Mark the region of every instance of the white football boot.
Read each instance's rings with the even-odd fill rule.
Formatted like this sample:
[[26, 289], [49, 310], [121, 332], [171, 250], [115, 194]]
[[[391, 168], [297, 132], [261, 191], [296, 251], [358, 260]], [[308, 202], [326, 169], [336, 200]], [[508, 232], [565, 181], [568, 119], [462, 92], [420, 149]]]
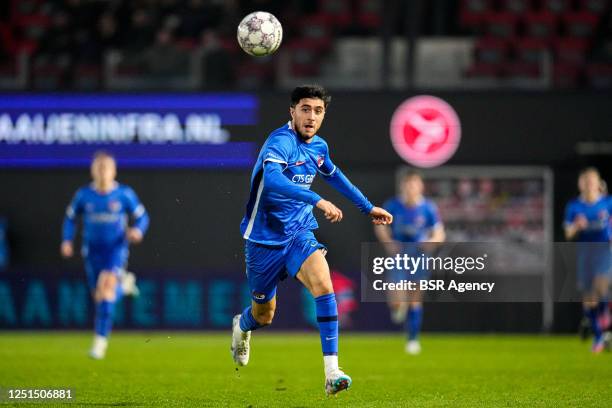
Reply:
[[240, 328], [240, 321], [241, 315], [239, 314], [234, 316], [232, 323], [232, 338], [231, 351], [235, 363], [240, 366], [246, 366], [249, 361], [251, 331], [243, 332]]
[[139, 289], [136, 284], [136, 277], [134, 273], [124, 270], [120, 275], [120, 281], [123, 294], [127, 296], [132, 296], [136, 297], [139, 296]]
[[407, 354], [415, 355], [420, 354], [421, 350], [421, 346], [419, 341], [417, 340], [411, 340], [406, 343], [405, 350]]
[[346, 390], [351, 386], [352, 382], [351, 376], [346, 375], [341, 369], [337, 369], [326, 375], [325, 389], [326, 395], [334, 395], [341, 391]]
[[105, 356], [108, 345], [108, 340], [106, 337], [95, 335], [92, 347], [88, 355], [93, 359], [100, 360], [104, 358]]

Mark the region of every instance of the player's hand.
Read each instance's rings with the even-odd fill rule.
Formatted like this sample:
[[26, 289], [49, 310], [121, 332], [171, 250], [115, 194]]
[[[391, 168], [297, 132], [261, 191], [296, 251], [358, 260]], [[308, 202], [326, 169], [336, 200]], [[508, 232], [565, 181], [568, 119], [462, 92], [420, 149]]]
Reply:
[[578, 215], [574, 220], [574, 226], [577, 231], [585, 230], [588, 226], [588, 222], [587, 218], [583, 215]]
[[61, 243], [60, 252], [63, 258], [69, 258], [73, 256], [74, 252], [73, 245], [71, 241], [64, 241]]
[[128, 228], [126, 232], [126, 237], [129, 243], [137, 244], [141, 242], [143, 238], [143, 235], [141, 231], [137, 228]]
[[379, 207], [373, 207], [369, 214], [372, 219], [372, 222], [376, 225], [390, 225], [393, 221], [393, 216], [388, 212], [384, 209]]
[[321, 210], [324, 214], [327, 220], [333, 223], [342, 221], [343, 215], [342, 211], [331, 202], [323, 199], [322, 199], [317, 202], [316, 207]]

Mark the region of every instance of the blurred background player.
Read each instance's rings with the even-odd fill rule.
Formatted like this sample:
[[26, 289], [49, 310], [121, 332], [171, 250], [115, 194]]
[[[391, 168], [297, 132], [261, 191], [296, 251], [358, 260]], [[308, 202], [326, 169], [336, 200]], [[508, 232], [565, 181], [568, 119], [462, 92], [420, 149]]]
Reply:
[[[62, 257], [68, 258], [74, 255], [73, 241], [75, 236], [77, 216], [83, 216], [82, 255], [84, 259], [88, 286], [91, 291], [95, 306], [95, 334], [90, 356], [96, 359], [104, 358], [112, 325], [114, 306], [123, 294], [131, 294], [136, 290], [133, 274], [126, 273], [122, 270], [126, 265], [129, 252], [129, 243], [137, 243], [141, 242], [149, 224], [148, 214], [133, 190], [129, 187], [116, 182], [116, 164], [114, 158], [106, 152], [97, 152], [94, 157], [91, 166], [92, 183], [79, 189], [67, 209], [63, 225], [63, 240], [61, 246]], [[133, 217], [134, 225], [128, 226], [128, 216]]]
[[592, 351], [597, 354], [604, 349], [605, 344], [603, 332], [610, 326], [610, 315], [608, 306], [609, 296], [609, 283], [612, 270], [612, 254], [609, 244], [611, 238], [610, 221], [612, 210], [612, 200], [605, 192], [605, 185], [597, 169], [590, 167], [581, 172], [578, 179], [579, 197], [569, 202], [566, 206], [564, 224], [566, 239], [578, 242], [577, 247], [577, 281], [578, 289], [583, 293], [583, 307], [585, 316], [588, 320], [594, 337]]
[[301, 86], [294, 89], [291, 95], [290, 113], [291, 121], [272, 132], [261, 149], [251, 176], [251, 193], [241, 225], [241, 232], [245, 241], [245, 254], [247, 277], [253, 303], [233, 319], [232, 352], [234, 360], [238, 365], [247, 365], [249, 358], [249, 344], [251, 331], [271, 324], [276, 306], [276, 292], [278, 281], [288, 276], [298, 279], [309, 291], [314, 298], [323, 354], [325, 377], [325, 390], [328, 395], [347, 389], [353, 380], [338, 367], [338, 310], [328, 264], [324, 256], [326, 249], [312, 233], [319, 226], [312, 213], [314, 207], [320, 209], [331, 223], [340, 222], [343, 216], [342, 210], [309, 189], [317, 173], [352, 202], [376, 224], [391, 223], [393, 218], [387, 211], [372, 204], [331, 161], [327, 143], [317, 135], [331, 99], [326, 90], [319, 86]]
[[[381, 243], [385, 243], [386, 249], [391, 256], [400, 253], [406, 253], [413, 256], [420, 256], [425, 248], [417, 247], [414, 243], [425, 242], [440, 243], [445, 240], [445, 231], [435, 204], [423, 196], [424, 186], [422, 176], [417, 171], [411, 171], [402, 176], [399, 188], [399, 196], [389, 199], [383, 206], [394, 217], [394, 222], [391, 226], [379, 225], [374, 227], [376, 236]], [[390, 291], [388, 302], [390, 308], [392, 321], [397, 324], [405, 323], [408, 340], [406, 344], [405, 351], [410, 354], [418, 354], [421, 350], [419, 339], [423, 315], [422, 295], [419, 289], [412, 291]], [[403, 271], [394, 271], [394, 279], [398, 281], [404, 279], [415, 281], [428, 278], [428, 272], [422, 268], [413, 274]], [[408, 242], [410, 245], [401, 245]]]

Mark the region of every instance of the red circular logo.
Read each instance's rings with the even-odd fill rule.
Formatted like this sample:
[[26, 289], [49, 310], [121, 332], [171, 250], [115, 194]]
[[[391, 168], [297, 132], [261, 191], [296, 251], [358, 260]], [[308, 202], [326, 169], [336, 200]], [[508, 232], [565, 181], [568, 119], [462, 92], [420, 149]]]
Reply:
[[407, 100], [398, 107], [392, 116], [390, 130], [392, 144], [397, 153], [407, 162], [418, 167], [434, 167], [446, 162], [455, 152], [459, 146], [461, 135], [461, 128], [457, 114], [451, 106], [441, 99], [431, 96], [417, 96]]

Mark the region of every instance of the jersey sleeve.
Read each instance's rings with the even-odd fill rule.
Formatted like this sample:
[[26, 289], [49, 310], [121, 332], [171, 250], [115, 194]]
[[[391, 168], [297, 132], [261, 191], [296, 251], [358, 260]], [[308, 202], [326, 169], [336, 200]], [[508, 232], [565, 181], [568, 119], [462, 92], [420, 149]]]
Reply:
[[432, 202], [428, 201], [427, 206], [427, 222], [426, 227], [429, 228], [434, 228], [438, 226], [438, 225], [442, 225], [442, 222], [440, 217], [438, 208], [436, 204]]
[[62, 229], [62, 241], [71, 241], [74, 239], [76, 231], [76, 219], [78, 215], [82, 214], [83, 210], [83, 190], [78, 190], [75, 194], [72, 200], [66, 209]]
[[144, 235], [148, 229], [149, 223], [149, 217], [147, 212], [144, 206], [140, 201], [134, 190], [128, 187], [125, 187], [123, 196], [125, 208], [127, 213], [133, 218], [134, 222], [134, 227], [139, 229]]
[[331, 160], [327, 143], [324, 144], [323, 160], [322, 164], [318, 167], [318, 171], [322, 176], [326, 182], [352, 202], [362, 213], [369, 214], [374, 206], [360, 190], [354, 185], [350, 181], [343, 173], [340, 169], [335, 166]]
[[273, 162], [281, 164], [286, 168], [291, 160], [291, 158], [293, 147], [291, 138], [286, 135], [280, 134], [272, 137], [266, 144], [262, 153], [264, 166], [266, 162]]
[[330, 157], [329, 150], [327, 143], [325, 143], [325, 149], [323, 157], [323, 161], [322, 165], [318, 167], [318, 172], [324, 176], [331, 176], [336, 172], [337, 168], [332, 161]]
[[576, 207], [573, 202], [571, 202], [566, 205], [564, 219], [564, 227], [568, 227], [569, 226], [573, 223], [575, 218], [577, 214]]

